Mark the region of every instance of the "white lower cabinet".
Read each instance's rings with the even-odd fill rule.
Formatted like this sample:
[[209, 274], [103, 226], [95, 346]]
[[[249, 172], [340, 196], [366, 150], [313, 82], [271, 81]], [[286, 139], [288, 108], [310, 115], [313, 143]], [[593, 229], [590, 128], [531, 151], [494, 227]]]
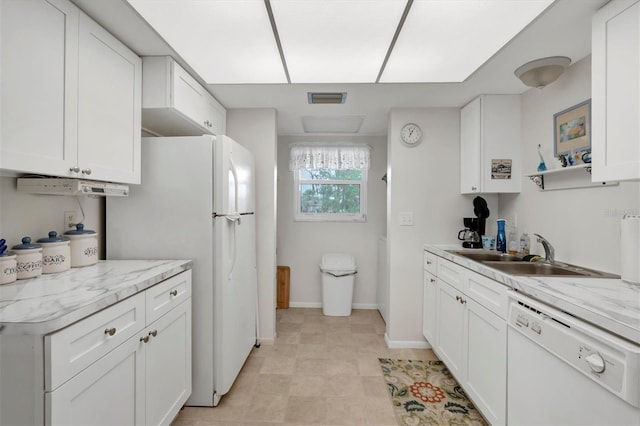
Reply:
[[436, 300], [437, 294], [436, 277], [425, 270], [423, 281], [423, 318], [422, 330], [424, 336], [432, 347], [437, 343], [436, 336], [437, 319], [436, 312]]
[[[435, 339], [432, 343], [433, 349], [458, 381], [476, 407], [492, 425], [506, 424], [506, 373], [507, 369], [506, 356], [507, 351], [506, 320], [506, 308], [507, 290], [505, 286], [442, 258], [437, 258], [438, 272], [435, 284]], [[427, 303], [428, 276], [425, 272], [425, 303]]]
[[[0, 419], [2, 424], [23, 425], [43, 424], [48, 425], [169, 425], [190, 395], [192, 386], [191, 319], [191, 271], [188, 270], [163, 281], [60, 330], [44, 336], [3, 336], [1, 367], [3, 394]], [[9, 386], [5, 380], [21, 380], [21, 386]]]

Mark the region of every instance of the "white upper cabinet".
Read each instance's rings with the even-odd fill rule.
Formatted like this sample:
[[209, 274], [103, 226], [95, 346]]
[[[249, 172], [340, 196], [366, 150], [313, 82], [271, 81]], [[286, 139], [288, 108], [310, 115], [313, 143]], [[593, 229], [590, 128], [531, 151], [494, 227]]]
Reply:
[[481, 95], [461, 109], [460, 138], [460, 190], [462, 194], [481, 193], [511, 193], [520, 192], [522, 171], [521, 162], [520, 131], [520, 95]]
[[1, 27], [1, 142], [0, 167], [4, 169], [56, 175], [63, 171], [70, 176], [69, 169], [76, 166], [77, 146], [77, 110], [78, 28], [79, 10], [66, 0], [31, 1], [17, 0], [4, 0], [0, 3]]
[[93, 179], [132, 183], [140, 183], [141, 121], [141, 59], [91, 19], [82, 13], [80, 18], [78, 107], [78, 165], [82, 170], [91, 170], [85, 175]]
[[142, 126], [145, 131], [162, 136], [183, 136], [209, 134], [219, 135], [225, 133], [226, 121], [226, 111], [223, 106], [177, 63], [170, 57], [143, 57], [143, 75]]
[[140, 152], [141, 60], [132, 52], [67, 0], [3, 0], [1, 4], [2, 76], [2, 138], [0, 168], [17, 173], [32, 173], [130, 183], [140, 183]]
[[596, 182], [610, 180], [640, 180], [640, 129], [638, 125], [640, 121], [640, 2], [636, 0], [613, 0], [596, 13], [593, 19], [592, 34], [592, 180]]

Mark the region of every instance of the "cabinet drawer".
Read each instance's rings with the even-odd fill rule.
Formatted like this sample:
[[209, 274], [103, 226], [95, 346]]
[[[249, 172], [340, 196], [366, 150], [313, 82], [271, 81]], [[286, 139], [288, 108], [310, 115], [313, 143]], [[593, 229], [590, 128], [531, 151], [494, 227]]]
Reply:
[[476, 273], [469, 272], [467, 279], [467, 287], [466, 294], [487, 309], [504, 319], [506, 318], [508, 308], [507, 301], [507, 287], [495, 281]]
[[137, 294], [55, 333], [45, 336], [45, 390], [50, 391], [55, 389], [79, 372], [118, 346], [145, 327], [145, 301], [144, 294]]
[[465, 292], [465, 283], [464, 281], [466, 269], [452, 262], [441, 259], [439, 259], [437, 263], [437, 277], [442, 280], [446, 282], [455, 288], [460, 291]]
[[424, 270], [432, 274], [432, 275], [436, 275], [437, 273], [437, 256], [427, 251], [424, 251], [424, 261], [423, 259], [424, 266]]
[[188, 270], [166, 280], [150, 288], [145, 292], [146, 296], [146, 323], [149, 324], [159, 318], [170, 310], [184, 301], [191, 296], [191, 270]]

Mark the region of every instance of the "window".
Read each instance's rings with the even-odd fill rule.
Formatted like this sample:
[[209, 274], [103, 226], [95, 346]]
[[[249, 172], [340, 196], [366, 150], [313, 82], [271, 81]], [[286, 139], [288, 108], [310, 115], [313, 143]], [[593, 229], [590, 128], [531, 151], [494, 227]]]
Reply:
[[307, 145], [294, 145], [291, 150], [290, 167], [294, 174], [294, 219], [301, 221], [346, 221], [365, 222], [366, 216], [367, 170], [369, 166], [369, 147], [365, 145], [341, 145], [329, 146]]

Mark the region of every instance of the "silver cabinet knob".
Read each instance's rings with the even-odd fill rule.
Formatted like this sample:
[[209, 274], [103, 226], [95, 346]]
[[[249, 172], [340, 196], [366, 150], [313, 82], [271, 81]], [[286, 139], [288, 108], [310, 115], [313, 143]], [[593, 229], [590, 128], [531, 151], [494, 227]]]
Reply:
[[108, 336], [113, 336], [116, 332], [116, 328], [114, 327], [110, 328], [105, 329], [104, 333], [110, 335]]
[[168, 293], [172, 296], [177, 296], [178, 293], [177, 290], [173, 290]]
[[146, 343], [148, 343], [150, 338], [148, 335], [146, 336], [144, 336], [140, 338], [140, 341]]
[[476, 186], [472, 186], [471, 189], [472, 191], [476, 191], [477, 189], [477, 187]]
[[434, 283], [437, 281], [435, 279], [431, 278], [430, 277], [430, 282]]
[[89, 175], [91, 175], [92, 172], [90, 168], [85, 168], [87, 169], [82, 169], [82, 174]]
[[69, 171], [73, 173], [77, 173], [80, 172], [80, 168], [78, 166], [74, 166], [69, 169]]
[[148, 335], [154, 337], [158, 336], [157, 335], [157, 330], [154, 330], [150, 332], [149, 331]]

